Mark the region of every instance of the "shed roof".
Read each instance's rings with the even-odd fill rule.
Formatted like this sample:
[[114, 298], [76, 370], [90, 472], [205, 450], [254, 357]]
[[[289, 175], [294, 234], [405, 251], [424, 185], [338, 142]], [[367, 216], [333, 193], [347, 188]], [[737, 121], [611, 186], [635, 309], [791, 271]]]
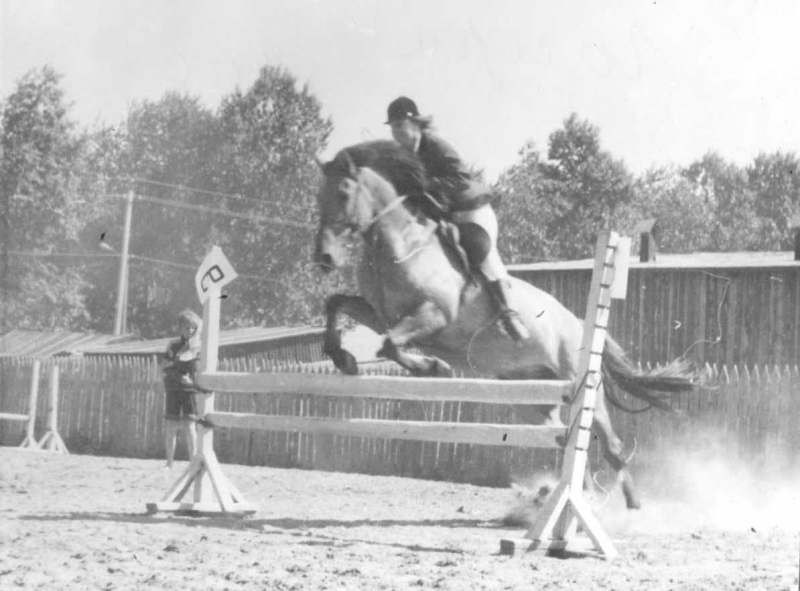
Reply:
[[[133, 338], [129, 335], [118, 336], [96, 333], [87, 333], [63, 331], [36, 331], [15, 329], [0, 337], [0, 357], [49, 357], [59, 355], [133, 355], [156, 354], [164, 352], [168, 344], [174, 337], [146, 340]], [[247, 327], [220, 331], [220, 348], [254, 343], [278, 341], [289, 338], [321, 335], [325, 329], [310, 327]]]
[[[794, 260], [794, 251], [743, 251], [741, 252], [701, 252], [677, 254], [658, 253], [655, 261], [647, 262], [639, 262], [637, 257], [631, 256], [630, 269], [710, 269], [800, 267], [800, 261]], [[593, 259], [588, 258], [577, 260], [507, 265], [510, 272], [560, 271], [593, 269]]]
[[[325, 329], [319, 327], [246, 327], [224, 330], [220, 330], [219, 343], [220, 348], [230, 347], [262, 342], [269, 342], [298, 337], [322, 335]], [[173, 336], [159, 339], [132, 341], [119, 343], [110, 343], [104, 346], [81, 348], [80, 353], [86, 355], [130, 355], [159, 354], [165, 351], [170, 341], [177, 337]]]
[[131, 340], [131, 336], [117, 336], [99, 333], [62, 331], [39, 331], [19, 329], [15, 329], [0, 337], [0, 356], [31, 357], [48, 357], [56, 355], [67, 355], [86, 347], [97, 348], [127, 340]]

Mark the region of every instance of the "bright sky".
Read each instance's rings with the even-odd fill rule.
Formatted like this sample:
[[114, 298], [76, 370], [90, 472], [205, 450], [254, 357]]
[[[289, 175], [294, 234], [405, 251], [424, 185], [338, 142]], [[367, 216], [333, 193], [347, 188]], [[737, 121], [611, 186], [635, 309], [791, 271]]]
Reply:
[[544, 152], [548, 136], [573, 111], [600, 127], [602, 145], [638, 173], [653, 164], [688, 164], [711, 148], [742, 165], [761, 151], [800, 151], [800, 3], [795, 0], [648, 1], [436, 0], [127, 0], [0, 0], [0, 95], [7, 97], [22, 73], [49, 63], [64, 75], [63, 83], [75, 117], [83, 123], [122, 121], [132, 100], [157, 99], [168, 89], [189, 92], [213, 107], [237, 86], [247, 89], [263, 64], [284, 65], [317, 96], [336, 127], [325, 157], [354, 142], [390, 136], [384, 122], [387, 103], [401, 93], [412, 97], [468, 162], [484, 167], [490, 179], [517, 160], [517, 151], [530, 139]]

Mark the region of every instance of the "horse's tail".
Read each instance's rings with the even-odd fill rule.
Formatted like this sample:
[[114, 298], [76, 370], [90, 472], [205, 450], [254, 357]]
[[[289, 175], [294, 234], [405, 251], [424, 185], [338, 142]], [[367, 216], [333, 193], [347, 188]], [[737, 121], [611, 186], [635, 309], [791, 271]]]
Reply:
[[638, 412], [623, 405], [614, 394], [613, 384], [617, 385], [623, 390], [648, 404], [647, 408], [654, 407], [670, 411], [669, 396], [673, 393], [693, 391], [699, 386], [698, 376], [689, 362], [678, 359], [663, 367], [650, 371], [638, 370], [627, 357], [623, 350], [611, 337], [607, 337], [603, 354], [602, 363], [603, 382], [607, 399], [615, 406], [627, 412]]

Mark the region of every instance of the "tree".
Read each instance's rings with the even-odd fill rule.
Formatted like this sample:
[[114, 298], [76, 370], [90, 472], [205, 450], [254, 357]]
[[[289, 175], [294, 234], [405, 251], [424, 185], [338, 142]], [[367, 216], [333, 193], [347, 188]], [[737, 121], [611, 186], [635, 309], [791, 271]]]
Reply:
[[[657, 221], [658, 234], [657, 238], [659, 251], [678, 253], [710, 249], [713, 220], [713, 211], [709, 203], [696, 195], [695, 188], [679, 169], [667, 166], [648, 170], [635, 181], [633, 189], [635, 197], [629, 206], [620, 213], [621, 227], [630, 232], [638, 221], [654, 217]], [[639, 236], [633, 236], [635, 241]]]
[[794, 153], [776, 152], [772, 154], [759, 154], [747, 169], [748, 188], [754, 193], [754, 209], [761, 222], [761, 249], [793, 249], [793, 240], [789, 233], [788, 223], [790, 219], [800, 213], [800, 179], [798, 175], [800, 168], [800, 162]]
[[551, 201], [546, 198], [554, 192], [548, 187], [549, 181], [543, 177], [540, 155], [533, 143], [528, 143], [519, 152], [520, 160], [501, 174], [493, 190], [502, 197], [496, 206], [500, 231], [498, 247], [504, 260], [508, 263], [521, 263], [554, 258], [559, 250], [553, 236], [547, 235], [547, 229], [552, 228], [563, 211], [558, 200]]
[[[631, 202], [633, 194], [631, 176], [623, 164], [601, 149], [598, 128], [573, 114], [564, 121], [564, 127], [552, 133], [549, 138], [548, 161], [541, 161], [537, 152], [530, 145], [521, 152], [521, 160], [504, 173], [496, 188], [508, 209], [501, 216], [503, 221], [502, 232], [522, 240], [531, 246], [527, 253], [546, 258], [577, 258], [591, 255], [598, 230], [605, 227], [617, 227], [617, 212]], [[525, 252], [513, 252], [513, 258], [526, 257]]]
[[684, 175], [691, 183], [694, 195], [703, 202], [711, 217], [709, 248], [716, 251], [727, 251], [756, 249], [762, 241], [760, 229], [761, 225], [756, 212], [754, 193], [749, 187], [746, 172], [713, 152], [709, 152], [699, 160], [693, 163], [684, 171]]
[[228, 306], [239, 322], [277, 324], [307, 322], [318, 319], [322, 311], [322, 293], [337, 277], [323, 282], [310, 266], [314, 238], [315, 196], [322, 179], [314, 158], [324, 147], [332, 128], [331, 121], [322, 117], [320, 103], [305, 87], [299, 88], [293, 76], [280, 68], [264, 67], [251, 87], [244, 92], [238, 89], [223, 100], [219, 113], [222, 142], [218, 166], [220, 171], [219, 190], [247, 197], [236, 205], [237, 211], [249, 213], [250, 220], [231, 218], [227, 226], [229, 257], [237, 268], [251, 276], [234, 284]]
[[60, 255], [76, 246], [87, 203], [77, 194], [80, 184], [77, 167], [85, 148], [85, 138], [76, 132], [74, 123], [69, 119], [59, 75], [47, 66], [26, 73], [3, 104], [0, 137], [0, 209], [3, 257], [0, 279], [3, 302], [2, 333], [12, 327], [43, 328], [81, 327], [87, 319], [82, 290], [85, 285], [81, 265], [64, 265], [69, 262], [63, 258], [30, 255], [47, 251]]
[[[220, 196], [191, 190], [187, 187], [213, 187], [216, 173], [215, 166], [218, 127], [216, 116], [195, 97], [167, 91], [158, 101], [142, 101], [133, 105], [123, 126], [98, 131], [93, 138], [98, 146], [102, 146], [114, 156], [93, 164], [106, 172], [107, 177], [114, 179], [107, 188], [107, 192], [118, 197], [106, 200], [106, 207], [87, 233], [95, 239], [103, 232], [109, 245], [118, 251], [122, 246], [124, 195], [131, 189], [138, 197], [134, 203], [131, 233], [127, 316], [129, 330], [149, 337], [169, 335], [179, 310], [196, 304], [193, 283], [193, 266], [201, 260], [214, 237], [214, 221], [211, 216], [195, 209], [180, 208], [180, 203], [192, 207], [219, 207]], [[112, 258], [113, 263], [97, 270], [92, 279], [93, 287], [89, 300], [94, 327], [109, 331], [116, 301], [118, 262]]]

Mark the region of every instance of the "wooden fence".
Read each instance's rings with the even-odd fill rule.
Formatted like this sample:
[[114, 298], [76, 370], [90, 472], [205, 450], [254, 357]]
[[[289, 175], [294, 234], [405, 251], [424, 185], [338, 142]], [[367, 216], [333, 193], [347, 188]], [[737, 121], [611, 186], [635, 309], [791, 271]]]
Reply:
[[[629, 273], [627, 299], [613, 302], [609, 332], [625, 349], [633, 359], [646, 363], [663, 363], [682, 355], [697, 362], [739, 365], [796, 363], [800, 356], [800, 264], [788, 266], [681, 268], [632, 263]], [[552, 294], [570, 310], [579, 315], [584, 308], [591, 271], [588, 267], [559, 269], [555, 267], [544, 270], [514, 270], [513, 274]]]
[[[558, 452], [550, 450], [508, 449], [474, 445], [378, 440], [353, 437], [220, 429], [214, 440], [219, 458], [224, 462], [444, 479], [486, 485], [506, 485], [513, 476], [556, 465]], [[730, 452], [759, 461], [800, 456], [800, 394], [800, 374], [797, 367], [709, 367], [710, 385], [698, 393], [673, 398], [680, 416], [653, 410], [641, 414], [613, 413], [615, 428], [629, 444], [635, 440], [640, 453], [653, 449], [667, 437], [702, 443], [704, 437], [721, 433]], [[50, 363], [61, 363], [61, 396], [59, 410], [59, 431], [71, 452], [131, 457], [163, 458], [163, 419], [164, 391], [158, 366], [153, 358], [139, 357], [95, 358], [47, 360], [41, 366], [45, 376]], [[421, 420], [432, 419], [469, 422], [518, 423], [530, 420], [529, 407], [450, 402], [434, 403], [344, 399], [311, 396], [217, 395], [218, 410], [249, 413]], [[0, 412], [25, 412], [32, 359], [0, 358]], [[300, 366], [266, 360], [241, 358], [222, 362], [221, 369], [239, 371], [295, 370]], [[0, 422], [0, 445], [17, 445], [24, 438], [23, 425]], [[46, 396], [39, 396], [37, 438], [45, 432]], [[304, 364], [305, 371], [328, 372], [328, 363]], [[373, 373], [392, 373], [386, 363], [373, 367]], [[625, 401], [635, 407], [638, 401]]]

